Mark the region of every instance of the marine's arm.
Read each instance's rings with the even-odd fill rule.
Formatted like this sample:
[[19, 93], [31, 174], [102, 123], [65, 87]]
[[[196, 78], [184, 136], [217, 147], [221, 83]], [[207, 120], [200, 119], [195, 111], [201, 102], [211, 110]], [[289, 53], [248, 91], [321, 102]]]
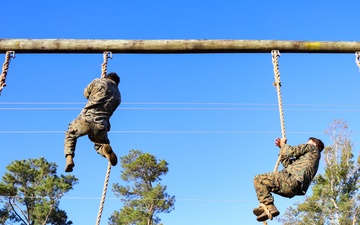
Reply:
[[297, 158], [302, 155], [303, 155], [309, 151], [313, 148], [311, 145], [307, 144], [301, 144], [297, 146], [291, 146], [287, 144], [285, 144], [281, 147], [280, 154], [281, 156], [293, 158]]
[[84, 93], [83, 93], [86, 99], [88, 99], [91, 94], [92, 91], [94, 86], [95, 80], [93, 81], [87, 85], [85, 89], [84, 88]]

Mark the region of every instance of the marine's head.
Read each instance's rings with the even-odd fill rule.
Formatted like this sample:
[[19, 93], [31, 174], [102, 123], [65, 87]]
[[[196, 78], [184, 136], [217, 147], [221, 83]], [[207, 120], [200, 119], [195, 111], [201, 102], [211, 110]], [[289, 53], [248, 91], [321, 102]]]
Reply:
[[310, 137], [307, 143], [310, 144], [312, 144], [318, 147], [318, 148], [321, 152], [324, 148], [324, 143], [319, 139], [312, 137]]
[[118, 85], [120, 82], [120, 77], [114, 72], [110, 72], [112, 73], [109, 73], [104, 77], [110, 79], [116, 83]]

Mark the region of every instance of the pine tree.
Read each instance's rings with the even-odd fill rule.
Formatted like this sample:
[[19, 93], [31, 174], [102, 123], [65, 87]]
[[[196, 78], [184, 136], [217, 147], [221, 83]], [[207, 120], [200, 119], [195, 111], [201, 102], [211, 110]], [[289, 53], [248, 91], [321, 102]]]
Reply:
[[4, 205], [0, 211], [1, 219], [0, 224], [6, 224], [6, 222], [11, 222], [11, 224], [18, 223], [25, 225], [43, 225], [47, 224], [58, 225], [69, 225], [73, 223], [67, 220], [67, 216], [65, 211], [59, 209], [59, 201], [64, 194], [71, 190], [78, 181], [74, 176], [68, 175], [57, 176], [57, 165], [54, 163], [49, 163], [43, 158], [37, 159], [15, 160], [6, 167], [8, 171], [2, 178], [0, 185], [0, 205]]
[[169, 196], [166, 192], [166, 186], [160, 184], [159, 181], [161, 180], [160, 176], [168, 174], [168, 163], [164, 160], [157, 160], [153, 155], [136, 150], [131, 150], [129, 154], [121, 158], [121, 166], [123, 167], [123, 171], [121, 177], [125, 182], [133, 184], [130, 186], [122, 186], [117, 183], [113, 185], [113, 190], [116, 196], [121, 198], [125, 206], [119, 211], [115, 211], [110, 219], [110, 225], [151, 225], [160, 224], [161, 219], [156, 215], [159, 213], [168, 213], [174, 209], [175, 196]]

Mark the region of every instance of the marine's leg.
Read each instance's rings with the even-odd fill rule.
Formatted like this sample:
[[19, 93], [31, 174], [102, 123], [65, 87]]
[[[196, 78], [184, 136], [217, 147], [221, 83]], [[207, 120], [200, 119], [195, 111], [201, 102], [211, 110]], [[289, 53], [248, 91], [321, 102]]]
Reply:
[[91, 135], [89, 135], [89, 139], [93, 141], [95, 143], [94, 147], [98, 154], [99, 154], [108, 159], [108, 160], [111, 164], [113, 166], [117, 165], [117, 157], [115, 153], [110, 145], [110, 142], [108, 138], [107, 131], [108, 133], [108, 128], [106, 125], [102, 124], [93, 124], [93, 130]]
[[69, 124], [68, 129], [65, 133], [64, 150], [64, 154], [66, 158], [66, 161], [65, 172], [72, 172], [75, 165], [73, 159], [75, 155], [75, 151], [77, 139], [82, 136], [86, 135], [89, 131], [89, 126], [87, 122], [81, 117], [79, 116]]
[[[277, 210], [273, 203], [274, 202], [274, 198], [271, 193], [271, 192], [275, 192], [280, 188], [281, 174], [280, 172], [269, 172], [271, 173], [262, 174], [255, 176], [254, 181], [254, 185], [257, 197], [260, 203], [264, 205], [269, 211], [273, 217], [277, 216], [281, 213]], [[268, 219], [269, 217], [262, 206], [258, 206], [260, 207], [254, 209], [253, 212], [257, 217], [258, 222], [259, 221], [264, 221]]]
[[[254, 184], [258, 199], [260, 203], [264, 204], [269, 211], [273, 217], [278, 216], [280, 213], [276, 208], [274, 204], [274, 199], [270, 192], [272, 192], [281, 196], [291, 198], [295, 196], [298, 192], [300, 183], [290, 174], [285, 171], [278, 172], [274, 172], [255, 176], [254, 180]], [[269, 218], [265, 211], [262, 207], [253, 209], [254, 214], [257, 215], [257, 221], [264, 221]]]

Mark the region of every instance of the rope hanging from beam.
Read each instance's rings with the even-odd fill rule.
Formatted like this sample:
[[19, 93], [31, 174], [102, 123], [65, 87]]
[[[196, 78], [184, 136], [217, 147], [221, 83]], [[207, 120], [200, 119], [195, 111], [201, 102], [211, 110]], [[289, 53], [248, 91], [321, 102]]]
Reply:
[[107, 190], [111, 169], [111, 164], [109, 161], [105, 179], [103, 190], [102, 197], [101, 199], [99, 211], [96, 223], [96, 225], [100, 225], [100, 222], [102, 214], [103, 209], [105, 202]]
[[[284, 121], [283, 107], [282, 102], [281, 88], [280, 73], [278, 59], [280, 55], [280, 53], [278, 50], [274, 50], [270, 53], [272, 54], [272, 61], [274, 68], [274, 75], [275, 79], [274, 86], [276, 87], [278, 99], [279, 112], [280, 116], [281, 130], [282, 134], [282, 138], [286, 138], [285, 126]], [[280, 154], [275, 165], [274, 172], [276, 172], [280, 163]]]
[[[99, 209], [98, 216], [96, 221], [96, 225], [100, 225], [100, 222], [102, 214], [103, 209], [105, 202], [107, 190], [111, 169], [111, 164], [112, 163], [108, 162], [108, 166], [105, 178], [102, 196]], [[112, 58], [112, 53], [110, 52], [104, 52], [103, 54], [103, 58], [104, 60], [102, 65], [102, 69], [101, 78], [103, 78], [105, 77], [107, 72], [107, 68], [108, 58]]]
[[[273, 84], [276, 87], [278, 99], [279, 112], [280, 116], [281, 129], [282, 133], [282, 138], [286, 138], [285, 126], [284, 121], [284, 117], [282, 103], [281, 88], [280, 73], [278, 59], [280, 56], [280, 52], [277, 50], [273, 50], [271, 51], [272, 57], [272, 62], [274, 69], [273, 68], [275, 81]], [[263, 208], [268, 217], [268, 219], [272, 220], [273, 219], [272, 215], [268, 209], [265, 205], [261, 203], [259, 207]], [[275, 165], [274, 172], [277, 172], [279, 164], [280, 164], [280, 153], [277, 160], [277, 161]], [[263, 225], [269, 224], [265, 221], [263, 221]]]
[[2, 68], [2, 72], [0, 76], [0, 95], [1, 95], [2, 90], [6, 85], [6, 78], [10, 62], [11, 57], [14, 58], [15, 58], [15, 52], [13, 51], [7, 51], [5, 55], [5, 60]]
[[105, 77], [107, 72], [107, 68], [108, 58], [112, 59], [112, 52], [106, 51], [103, 54], [103, 58], [104, 60], [102, 65], [102, 69], [101, 78]]

